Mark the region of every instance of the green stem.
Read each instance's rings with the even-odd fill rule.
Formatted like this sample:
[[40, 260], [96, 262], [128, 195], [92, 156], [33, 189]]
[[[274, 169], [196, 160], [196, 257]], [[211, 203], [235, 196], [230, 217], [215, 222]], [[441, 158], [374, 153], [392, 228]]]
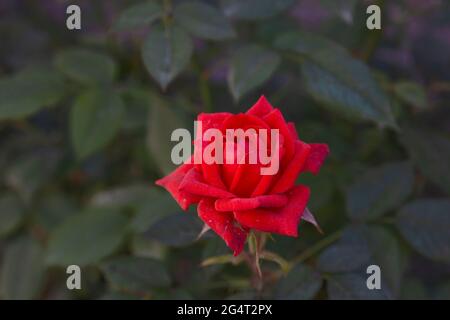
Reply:
[[299, 263], [301, 263], [309, 259], [328, 246], [339, 239], [342, 233], [342, 230], [339, 230], [335, 232], [326, 237], [307, 249], [301, 254], [292, 260], [292, 265]]

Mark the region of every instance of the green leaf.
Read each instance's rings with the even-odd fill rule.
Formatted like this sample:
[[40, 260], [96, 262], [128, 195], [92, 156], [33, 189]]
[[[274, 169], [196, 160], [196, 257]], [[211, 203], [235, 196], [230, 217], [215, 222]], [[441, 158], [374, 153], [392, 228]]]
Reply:
[[410, 245], [421, 254], [433, 260], [450, 263], [450, 199], [420, 199], [405, 205], [398, 214], [396, 224], [403, 236]]
[[73, 200], [61, 193], [55, 193], [57, 194], [52, 194], [42, 199], [36, 211], [35, 222], [41, 227], [48, 231], [54, 230], [58, 226], [69, 217], [70, 217], [77, 212], [77, 207]]
[[411, 193], [413, 189], [414, 181], [414, 173], [411, 165], [406, 162], [398, 162], [386, 164], [376, 168], [371, 169], [356, 180], [354, 184], [349, 187], [346, 193], [347, 211], [351, 219], [361, 221], [366, 221], [378, 218], [402, 204]]
[[12, 166], [8, 169], [5, 178], [7, 185], [16, 191], [25, 203], [30, 203], [36, 192], [50, 181], [55, 172], [60, 159], [60, 155], [49, 152], [48, 154], [24, 154], [18, 159], [16, 159]]
[[405, 254], [401, 249], [399, 241], [387, 228], [380, 226], [370, 226], [366, 232], [366, 237], [372, 258], [371, 262], [381, 267], [382, 289], [389, 298], [398, 298], [404, 271], [405, 271]]
[[333, 14], [339, 17], [344, 21], [349, 24], [353, 22], [354, 9], [358, 1], [356, 0], [319, 0], [320, 4], [321, 5]]
[[306, 300], [314, 298], [314, 297], [320, 289], [322, 284], [322, 280], [319, 274], [310, 267], [306, 265], [298, 264], [289, 272], [287, 276], [281, 279], [277, 285], [275, 291], [275, 298], [285, 300]]
[[401, 142], [406, 149], [412, 160], [424, 175], [448, 194], [450, 194], [450, 140], [437, 134], [421, 130], [416, 130], [408, 128], [402, 128]]
[[114, 79], [117, 73], [117, 67], [114, 61], [108, 55], [85, 49], [80, 49], [76, 48], [74, 49], [67, 49], [61, 52], [56, 56], [55, 63], [58, 68], [71, 79], [86, 85], [93, 85], [111, 83]]
[[[180, 128], [187, 128], [187, 123], [183, 116], [175, 111], [171, 104], [155, 94], [152, 99], [152, 104], [148, 122], [147, 141], [147, 148], [151, 155], [154, 162], [162, 173], [167, 174], [171, 172], [175, 167], [171, 159], [172, 148], [176, 142], [170, 143], [173, 130]], [[164, 118], [164, 122], [160, 120]]]
[[52, 106], [58, 102], [64, 95], [65, 87], [63, 80], [60, 74], [51, 69], [37, 68], [27, 69], [9, 78], [0, 79], [0, 120], [24, 118], [35, 113], [44, 107]]
[[271, 0], [221, 0], [221, 5], [225, 14], [230, 17], [239, 19], [248, 20], [254, 20], [268, 18], [276, 15], [285, 10], [290, 6], [295, 3], [295, 0], [279, 0], [275, 1]]
[[383, 290], [370, 290], [367, 288], [366, 281], [367, 280], [364, 276], [357, 274], [337, 274], [330, 276], [327, 280], [327, 289], [328, 295], [330, 300], [373, 300], [388, 299], [385, 295]]
[[402, 286], [401, 292], [400, 299], [405, 300], [424, 300], [428, 299], [428, 294], [426, 289], [423, 283], [418, 279], [413, 278], [411, 279], [406, 279], [406, 280]]
[[51, 233], [48, 247], [47, 258], [47, 263], [53, 265], [59, 265], [66, 266], [72, 264], [76, 264], [81, 266], [96, 263], [113, 253], [122, 242], [127, 231], [128, 219], [117, 210], [109, 209], [91, 208], [66, 220], [65, 222]]
[[389, 99], [372, 76], [370, 69], [362, 62], [353, 58], [346, 49], [329, 40], [313, 34], [301, 32], [295, 32], [280, 36], [276, 41], [276, 46], [281, 49], [291, 51], [300, 55], [303, 76], [307, 91], [316, 99], [331, 111], [339, 113], [351, 119], [372, 121], [382, 126], [396, 127], [391, 108]]
[[398, 296], [404, 269], [404, 255], [401, 251], [399, 241], [386, 228], [379, 226], [373, 226], [362, 225], [349, 227], [345, 229], [340, 240], [323, 251], [320, 255], [317, 262], [317, 266], [320, 271], [327, 273], [340, 273], [357, 274], [364, 275], [367, 279], [366, 270], [369, 265], [377, 265], [382, 269], [381, 278], [381, 288], [383, 295], [389, 298], [395, 298]]
[[317, 266], [320, 271], [330, 273], [335, 273], [348, 272], [358, 270], [365, 265], [367, 266], [370, 259], [370, 253], [366, 244], [364, 243], [344, 243], [333, 244], [321, 253], [318, 259]]
[[228, 77], [228, 81], [230, 89], [236, 101], [245, 94], [261, 85], [270, 78], [280, 64], [280, 58], [277, 53], [263, 48], [256, 45], [248, 45], [239, 49], [233, 56], [231, 61], [231, 65]]
[[18, 197], [11, 193], [5, 193], [0, 198], [0, 238], [7, 236], [17, 229], [21, 222], [24, 216], [24, 209]]
[[166, 192], [161, 190], [152, 189], [151, 195], [144, 201], [141, 201], [136, 207], [136, 213], [132, 221], [131, 225], [132, 229], [136, 232], [144, 232], [149, 228], [155, 223], [164, 217], [174, 213], [179, 213], [180, 209], [178, 205], [174, 200], [170, 194]]
[[43, 257], [42, 250], [39, 244], [32, 239], [27, 237], [23, 237], [16, 240], [8, 246], [5, 252], [1, 276], [1, 291], [5, 299], [36, 299], [41, 288], [42, 283], [44, 279], [44, 273], [45, 269], [43, 263]]
[[193, 35], [201, 38], [215, 40], [221, 40], [231, 38], [235, 36], [235, 33], [231, 25], [219, 10], [214, 7], [202, 2], [193, 1], [191, 2], [186, 2], [182, 3], [176, 7], [174, 13], [175, 21]]
[[170, 286], [170, 279], [167, 271], [161, 262], [151, 258], [133, 257], [118, 257], [101, 264], [100, 267], [111, 286], [112, 287], [117, 290], [122, 290], [126, 292], [145, 293], [150, 293], [154, 288]]
[[160, 26], [153, 29], [145, 41], [142, 50], [143, 61], [148, 71], [159, 84], [163, 90], [185, 69], [189, 63], [193, 50], [193, 44], [188, 34], [182, 29], [175, 26], [166, 30]]
[[125, 109], [121, 97], [115, 92], [108, 90], [91, 90], [82, 94], [77, 98], [71, 111], [70, 118], [71, 139], [76, 153], [79, 159], [83, 159], [107, 145], [114, 137], [120, 129]]
[[197, 238], [202, 229], [202, 225], [199, 219], [192, 215], [185, 213], [177, 213], [165, 217], [154, 224], [143, 235], [148, 239], [156, 240], [163, 244], [171, 246], [180, 247], [188, 245], [194, 242]]
[[137, 4], [126, 9], [119, 17], [114, 26], [114, 30], [118, 31], [122, 31], [150, 25], [153, 22], [161, 17], [162, 13], [162, 9], [160, 5], [156, 2], [146, 2]]
[[422, 110], [426, 109], [427, 105], [427, 97], [425, 89], [418, 83], [406, 81], [395, 83], [394, 88], [394, 92], [402, 101], [419, 109]]

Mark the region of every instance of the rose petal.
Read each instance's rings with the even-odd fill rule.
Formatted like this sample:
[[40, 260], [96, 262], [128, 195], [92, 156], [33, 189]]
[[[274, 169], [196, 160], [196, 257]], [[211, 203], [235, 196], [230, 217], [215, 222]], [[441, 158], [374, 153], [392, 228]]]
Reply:
[[304, 186], [296, 186], [288, 194], [289, 199], [287, 205], [281, 208], [265, 209], [256, 209], [245, 211], [235, 211], [234, 215], [237, 221], [246, 227], [265, 232], [276, 233], [283, 235], [296, 237], [298, 234], [298, 225], [307, 203], [310, 193], [309, 188]]
[[266, 99], [264, 95], [262, 95], [258, 100], [246, 113], [246, 114], [255, 116], [259, 117], [263, 117], [265, 115], [269, 113], [273, 110], [273, 108], [269, 101]]
[[194, 204], [200, 201], [199, 197], [189, 193], [185, 191], [180, 190], [180, 185], [185, 176], [187, 172], [194, 168], [194, 164], [183, 164], [171, 173], [165, 177], [156, 181], [155, 184], [164, 187], [172, 196], [177, 202], [183, 210], [187, 210], [190, 204]]
[[313, 143], [308, 145], [312, 148], [311, 149], [310, 153], [306, 161], [304, 170], [312, 172], [313, 174], [317, 174], [319, 171], [325, 159], [328, 155], [330, 152], [329, 148], [327, 144], [323, 144]]
[[[196, 146], [194, 151], [196, 154], [198, 159], [202, 159], [202, 155], [197, 154], [204, 149], [198, 148], [201, 146], [205, 147], [211, 142], [207, 141], [203, 141], [203, 133], [207, 130], [212, 128], [217, 129], [221, 128], [222, 125], [225, 120], [232, 116], [232, 113], [223, 112], [219, 113], [202, 113], [197, 117], [197, 121], [202, 121], [202, 132], [198, 132], [200, 128], [197, 128], [196, 138], [195, 145]], [[219, 167], [215, 164], [206, 164], [203, 160], [200, 165], [203, 175], [204, 180], [209, 184], [222, 189], [226, 188], [222, 180], [220, 173]]]
[[216, 211], [214, 207], [214, 200], [210, 199], [202, 199], [198, 206], [198, 214], [201, 219], [224, 240], [227, 246], [231, 248], [236, 256], [243, 250], [247, 237], [248, 231], [241, 227], [234, 219], [232, 214], [225, 213]]
[[283, 195], [266, 195], [250, 198], [241, 198], [223, 199], [219, 199], [215, 201], [215, 210], [225, 212], [234, 211], [238, 211], [249, 210], [259, 208], [266, 208], [281, 207], [287, 205], [288, 200], [287, 196]]
[[187, 192], [191, 194], [199, 196], [203, 196], [217, 198], [229, 198], [235, 196], [231, 193], [222, 189], [204, 183], [200, 172], [199, 172], [196, 167], [192, 168], [186, 173], [179, 186], [179, 190]]
[[283, 145], [285, 149], [285, 155], [284, 157], [288, 162], [294, 154], [295, 150], [295, 141], [292, 136], [291, 131], [280, 110], [278, 109], [274, 109], [262, 118], [272, 129], [279, 129], [279, 134], [283, 137], [284, 141], [283, 140]]
[[295, 152], [294, 156], [283, 171], [282, 175], [280, 176], [271, 190], [270, 193], [283, 193], [290, 189], [294, 185], [297, 178], [300, 173], [303, 169], [305, 163], [310, 151], [310, 146], [307, 144], [299, 140], [295, 141]]
[[288, 125], [291, 135], [292, 136], [294, 140], [299, 140], [299, 136], [295, 125], [293, 122], [289, 122]]

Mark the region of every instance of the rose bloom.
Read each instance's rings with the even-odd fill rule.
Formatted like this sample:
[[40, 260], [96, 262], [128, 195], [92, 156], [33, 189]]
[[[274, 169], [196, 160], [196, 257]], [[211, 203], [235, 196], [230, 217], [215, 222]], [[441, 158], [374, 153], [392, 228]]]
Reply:
[[[167, 176], [157, 181], [156, 184], [165, 188], [185, 211], [192, 204], [198, 204], [197, 211], [200, 218], [206, 225], [218, 234], [233, 251], [236, 256], [243, 250], [249, 232], [253, 230], [295, 237], [298, 235], [298, 225], [305, 211], [310, 194], [309, 187], [302, 185], [295, 185], [298, 175], [307, 171], [317, 174], [329, 151], [327, 144], [307, 143], [300, 140], [294, 124], [285, 120], [279, 109], [273, 108], [263, 95], [246, 113], [234, 114], [224, 112], [220, 113], [200, 114], [196, 121], [202, 121], [203, 132], [211, 128], [219, 129], [225, 137], [226, 129], [255, 129], [256, 133], [260, 129], [279, 129], [279, 141], [278, 148], [280, 163], [278, 172], [273, 175], [261, 175], [261, 163], [251, 164], [247, 161], [242, 165], [237, 161], [231, 164], [207, 164], [203, 161], [200, 165], [190, 161], [180, 166]], [[202, 141], [203, 145], [208, 145], [211, 141]]]

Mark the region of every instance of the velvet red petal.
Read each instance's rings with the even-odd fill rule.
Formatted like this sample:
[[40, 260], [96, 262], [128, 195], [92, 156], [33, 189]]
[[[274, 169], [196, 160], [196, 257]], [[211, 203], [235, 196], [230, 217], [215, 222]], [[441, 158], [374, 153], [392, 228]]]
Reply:
[[201, 173], [196, 169], [198, 168], [193, 167], [185, 174], [179, 186], [179, 190], [187, 192], [194, 195], [207, 197], [220, 198], [228, 198], [235, 196], [231, 193], [222, 189], [204, 183]]
[[284, 170], [282, 174], [276, 182], [271, 191], [271, 193], [283, 193], [290, 189], [294, 185], [297, 178], [300, 173], [303, 169], [311, 149], [309, 145], [299, 140], [295, 141], [295, 153], [293, 158], [288, 164]]
[[183, 210], [187, 210], [190, 204], [194, 204], [199, 202], [200, 198], [188, 192], [180, 190], [180, 185], [182, 181], [185, 177], [187, 172], [194, 168], [194, 164], [183, 164], [171, 173], [163, 178], [156, 181], [155, 183], [160, 186], [164, 187], [173, 197], [177, 202]]
[[307, 203], [310, 193], [309, 188], [304, 186], [296, 186], [290, 191], [288, 193], [289, 200], [286, 206], [280, 208], [264, 209], [256, 209], [245, 211], [235, 211], [234, 215], [237, 221], [242, 225], [246, 227], [265, 232], [276, 233], [283, 235], [296, 237], [298, 234], [298, 225]]
[[292, 136], [291, 130], [288, 125], [279, 109], [273, 109], [270, 113], [264, 116], [263, 119], [272, 129], [279, 129], [279, 132], [283, 139], [283, 145], [285, 149], [285, 155], [283, 161], [289, 161], [292, 157], [295, 151], [295, 141]]
[[287, 204], [288, 200], [288, 197], [284, 195], [264, 195], [260, 196], [251, 198], [241, 198], [223, 199], [219, 199], [215, 201], [215, 210], [223, 212], [238, 211], [249, 210], [259, 208], [268, 208], [281, 207]]
[[[198, 148], [203, 145], [204, 147], [211, 142], [207, 141], [202, 141], [203, 133], [207, 130], [212, 128], [216, 129], [220, 129], [224, 121], [233, 115], [233, 114], [225, 112], [219, 113], [202, 113], [197, 117], [197, 121], [202, 121], [202, 132], [198, 132], [199, 128], [197, 129], [195, 146], [196, 146], [194, 152], [198, 153], [203, 149]], [[226, 188], [221, 178], [219, 167], [215, 164], [206, 164], [203, 160], [200, 166], [203, 173], [203, 178], [207, 183], [219, 188], [224, 189]], [[200, 160], [202, 155], [197, 155]]]
[[295, 125], [293, 122], [289, 122], [288, 125], [288, 127], [294, 140], [299, 140], [299, 136]]
[[273, 108], [269, 101], [266, 99], [264, 95], [262, 95], [258, 100], [246, 113], [247, 114], [259, 117], [262, 117], [269, 113], [273, 110]]
[[310, 153], [306, 161], [304, 170], [312, 172], [313, 174], [317, 174], [319, 171], [325, 159], [328, 155], [330, 151], [328, 145], [326, 144], [320, 144], [314, 143], [308, 145], [312, 148], [311, 149]]
[[243, 250], [247, 237], [248, 231], [241, 227], [234, 219], [232, 214], [220, 212], [216, 211], [214, 207], [214, 199], [202, 199], [198, 206], [198, 214], [201, 219], [224, 240], [228, 247], [233, 250], [235, 257]]

